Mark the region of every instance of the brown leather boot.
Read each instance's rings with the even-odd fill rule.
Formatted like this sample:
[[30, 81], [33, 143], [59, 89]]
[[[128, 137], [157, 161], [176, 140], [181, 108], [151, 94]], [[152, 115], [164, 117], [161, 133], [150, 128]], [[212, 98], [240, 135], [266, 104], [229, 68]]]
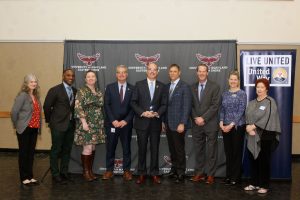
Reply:
[[92, 151], [91, 158], [90, 168], [89, 172], [91, 177], [95, 180], [99, 178], [93, 173], [92, 167], [93, 169], [93, 164], [95, 155], [95, 151]]
[[83, 170], [83, 176], [86, 181], [91, 181], [95, 180], [91, 177], [89, 172], [90, 164], [91, 160], [90, 162], [92, 156], [90, 155], [81, 155], [81, 158]]

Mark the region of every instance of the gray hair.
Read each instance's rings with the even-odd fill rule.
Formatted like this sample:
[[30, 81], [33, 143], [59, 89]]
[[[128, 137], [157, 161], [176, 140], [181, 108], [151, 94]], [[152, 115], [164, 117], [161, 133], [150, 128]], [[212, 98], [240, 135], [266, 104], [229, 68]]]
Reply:
[[31, 74], [28, 74], [24, 77], [23, 84], [22, 84], [20, 92], [24, 92], [29, 93], [30, 90], [28, 86], [29, 82], [33, 80], [37, 82], [37, 86], [33, 91], [33, 95], [37, 97], [38, 98], [39, 98], [40, 92], [40, 88], [38, 82], [38, 78], [33, 73], [29, 73]]

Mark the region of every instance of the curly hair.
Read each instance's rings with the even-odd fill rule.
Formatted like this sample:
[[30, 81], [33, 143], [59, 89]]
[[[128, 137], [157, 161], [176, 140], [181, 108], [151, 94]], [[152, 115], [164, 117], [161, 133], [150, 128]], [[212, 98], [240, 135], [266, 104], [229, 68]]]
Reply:
[[269, 80], [265, 78], [260, 78], [262, 79], [257, 79], [255, 83], [255, 87], [257, 87], [257, 84], [260, 83], [264, 84], [264, 85], [268, 91], [270, 87], [270, 85]]
[[21, 89], [19, 93], [24, 92], [29, 93], [30, 89], [28, 86], [29, 82], [33, 80], [35, 80], [37, 82], [37, 86], [33, 91], [33, 95], [39, 99], [40, 95], [40, 88], [39, 86], [37, 77], [33, 74], [27, 74], [24, 78], [23, 85], [22, 83]]

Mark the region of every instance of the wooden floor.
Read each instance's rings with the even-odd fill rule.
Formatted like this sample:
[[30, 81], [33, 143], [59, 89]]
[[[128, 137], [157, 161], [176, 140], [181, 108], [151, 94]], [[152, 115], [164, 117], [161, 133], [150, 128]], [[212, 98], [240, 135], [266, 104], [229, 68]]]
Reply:
[[[17, 157], [17, 152], [0, 152], [0, 182], [1, 186], [0, 195], [0, 199], [7, 200], [22, 200], [66, 199], [71, 200], [75, 199], [86, 200], [90, 199], [111, 200], [160, 200], [190, 200], [194, 199], [201, 200], [233, 200], [254, 199], [287, 200], [291, 199], [296, 200], [300, 200], [300, 161], [294, 161], [292, 165], [292, 181], [271, 181], [271, 191], [266, 195], [259, 195], [255, 192], [249, 193], [244, 192], [242, 188], [248, 184], [246, 180], [237, 186], [227, 186], [221, 183], [221, 179], [217, 179], [215, 185], [207, 185], [203, 183], [192, 183], [187, 178], [183, 184], [176, 184], [171, 180], [163, 177], [161, 185], [155, 185], [149, 180], [143, 186], [136, 185], [134, 181], [128, 182], [124, 182], [121, 176], [115, 176], [113, 180], [106, 181], [98, 180], [94, 182], [85, 182], [80, 174], [72, 174], [73, 181], [65, 185], [58, 185], [52, 182], [52, 178], [49, 172], [45, 178], [44, 182], [39, 185], [25, 188], [20, 186], [19, 177]], [[34, 171], [36, 178], [41, 179], [49, 167], [49, 159], [48, 154], [40, 153], [36, 154]]]

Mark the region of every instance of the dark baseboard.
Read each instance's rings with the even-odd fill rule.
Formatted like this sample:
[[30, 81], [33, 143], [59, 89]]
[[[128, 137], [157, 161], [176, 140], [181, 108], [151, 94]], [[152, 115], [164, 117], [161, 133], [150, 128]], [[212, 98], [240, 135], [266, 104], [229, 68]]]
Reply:
[[293, 154], [292, 157], [292, 162], [300, 162], [300, 154]]
[[[0, 148], [0, 152], [18, 152], [19, 150], [19, 149], [5, 148]], [[51, 151], [49, 150], [44, 150], [40, 149], [42, 150], [35, 150], [36, 153], [48, 153]]]
[[[0, 152], [16, 152], [20, 151], [18, 149], [8, 148], [0, 148]], [[292, 162], [300, 162], [300, 154], [293, 154], [292, 157]], [[49, 153], [50, 151], [51, 150], [46, 150], [41, 149], [34, 151], [37, 153]]]

